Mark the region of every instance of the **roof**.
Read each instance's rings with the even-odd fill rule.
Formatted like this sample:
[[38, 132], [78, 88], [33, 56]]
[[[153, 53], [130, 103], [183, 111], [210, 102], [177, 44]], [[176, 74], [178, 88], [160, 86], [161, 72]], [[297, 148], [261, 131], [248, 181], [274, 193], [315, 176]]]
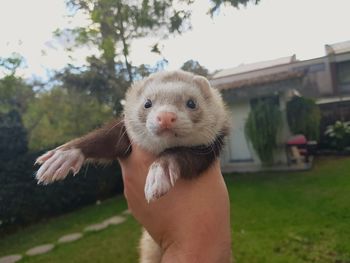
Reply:
[[212, 79], [213, 79], [234, 75], [248, 72], [258, 70], [272, 67], [287, 64], [289, 64], [296, 61], [296, 59], [295, 55], [292, 56], [284, 57], [272, 60], [271, 60], [260, 62], [249, 64], [241, 64], [240, 66], [220, 71], [213, 76]]
[[256, 77], [254, 78], [250, 78], [232, 82], [228, 82], [216, 85], [215, 86], [216, 88], [220, 90], [233, 89], [249, 86], [261, 85], [274, 82], [283, 81], [289, 79], [294, 79], [303, 77], [305, 73], [303, 72], [288, 71], [284, 71], [284, 72], [275, 73], [273, 74]]
[[320, 98], [316, 100], [316, 103], [320, 105], [321, 104], [337, 103], [345, 101], [350, 101], [350, 96], [341, 96], [343, 97], [338, 97], [324, 98]]
[[341, 53], [350, 52], [350, 41], [344, 41], [346, 42], [342, 42], [329, 45], [325, 45], [327, 55], [332, 54], [337, 54]]

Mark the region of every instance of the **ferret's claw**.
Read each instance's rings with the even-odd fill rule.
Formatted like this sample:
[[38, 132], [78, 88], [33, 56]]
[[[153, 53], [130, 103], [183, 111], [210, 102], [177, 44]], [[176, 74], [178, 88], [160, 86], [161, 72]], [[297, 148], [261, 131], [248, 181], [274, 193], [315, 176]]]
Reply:
[[178, 169], [175, 169], [175, 165], [168, 164], [165, 169], [159, 162], [154, 162], [151, 166], [148, 173], [146, 180], [145, 189], [145, 195], [147, 202], [153, 201], [163, 196], [172, 188], [179, 177]]
[[38, 158], [37, 163], [42, 162], [42, 165], [36, 174], [36, 178], [39, 184], [43, 184], [45, 185], [51, 183], [55, 181], [64, 179], [72, 169], [75, 175], [80, 169], [85, 159], [83, 155], [79, 149], [69, 149], [67, 150], [56, 150], [49, 152]]
[[55, 151], [54, 150], [50, 150], [52, 151], [49, 151], [42, 155], [37, 158], [34, 164], [35, 165], [39, 164], [40, 165], [42, 164], [54, 155]]

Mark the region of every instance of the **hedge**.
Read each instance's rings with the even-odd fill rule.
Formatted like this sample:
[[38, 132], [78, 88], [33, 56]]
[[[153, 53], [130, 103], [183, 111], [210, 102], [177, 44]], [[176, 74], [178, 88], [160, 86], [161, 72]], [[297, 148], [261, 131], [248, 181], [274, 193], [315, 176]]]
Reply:
[[56, 182], [50, 185], [38, 185], [34, 177], [35, 173], [38, 168], [33, 166], [35, 159], [44, 152], [38, 152], [34, 153], [26, 153], [9, 160], [0, 159], [0, 230], [3, 230], [12, 225], [21, 225], [30, 223], [45, 218], [61, 214], [75, 209], [79, 207], [96, 202], [96, 201], [122, 192], [123, 188], [122, 179], [120, 169], [116, 162], [109, 166], [105, 167], [98, 167], [91, 164], [82, 168], [79, 174], [74, 177], [69, 175], [64, 181]]

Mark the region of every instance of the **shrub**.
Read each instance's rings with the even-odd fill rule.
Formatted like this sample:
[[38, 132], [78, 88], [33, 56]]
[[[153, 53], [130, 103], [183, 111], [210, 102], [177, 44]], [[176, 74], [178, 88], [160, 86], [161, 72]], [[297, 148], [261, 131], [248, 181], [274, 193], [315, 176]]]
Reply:
[[269, 100], [262, 100], [257, 102], [251, 110], [248, 117], [247, 121], [245, 125], [245, 132], [248, 138], [251, 142], [254, 149], [263, 163], [268, 165], [273, 163], [273, 156], [274, 150], [277, 145], [277, 141], [276, 141], [278, 130], [281, 124], [281, 113], [279, 109], [278, 105]]
[[347, 147], [350, 146], [350, 122], [346, 122], [336, 121], [335, 124], [328, 126], [325, 132], [325, 135], [329, 137], [330, 139], [331, 146], [335, 147], [338, 150], [343, 150]]
[[287, 118], [289, 127], [291, 131], [295, 134], [303, 134], [307, 139], [312, 140], [319, 140], [320, 121], [321, 117], [320, 110], [317, 104], [312, 100], [307, 98], [295, 96], [287, 104]]
[[14, 159], [5, 161], [0, 161], [0, 186], [0, 229], [4, 229], [6, 226], [27, 224], [43, 218], [61, 214], [75, 209], [81, 206], [93, 203], [100, 199], [122, 192], [122, 181], [120, 169], [117, 163], [102, 169], [102, 168], [91, 165], [83, 167], [80, 173], [75, 177], [69, 176], [63, 181], [57, 182], [47, 186], [41, 185], [37, 185], [34, 175], [38, 167], [33, 167], [34, 160], [43, 152], [39, 153], [29, 153], [18, 156]]
[[15, 158], [19, 155], [24, 154], [27, 150], [27, 146], [26, 131], [22, 123], [20, 115], [17, 111], [13, 110], [5, 114], [0, 114], [0, 160], [6, 161]]
[[17, 111], [12, 111], [0, 115], [0, 209], [0, 230], [8, 226], [26, 224], [47, 217], [64, 213], [85, 205], [121, 192], [123, 188], [121, 173], [117, 163], [107, 167], [103, 168], [92, 165], [86, 166], [81, 170], [80, 175], [75, 177], [69, 176], [63, 181], [45, 186], [41, 185], [37, 185], [34, 175], [38, 167], [33, 167], [34, 160], [44, 152], [36, 152], [28, 153], [27, 148], [26, 131], [22, 124], [20, 116]]
[[78, 207], [95, 202], [100, 199], [122, 192], [123, 186], [121, 174], [118, 164], [116, 162], [112, 165], [104, 168], [91, 165], [83, 167], [78, 177], [69, 176], [63, 181], [45, 186], [41, 185], [37, 185], [34, 175], [38, 167], [33, 167], [34, 160], [44, 152], [37, 152], [27, 153], [27, 146], [26, 131], [23, 125], [20, 116], [16, 110], [0, 115], [0, 226], [0, 230], [12, 225], [19, 225], [26, 224], [40, 219], [74, 210]]

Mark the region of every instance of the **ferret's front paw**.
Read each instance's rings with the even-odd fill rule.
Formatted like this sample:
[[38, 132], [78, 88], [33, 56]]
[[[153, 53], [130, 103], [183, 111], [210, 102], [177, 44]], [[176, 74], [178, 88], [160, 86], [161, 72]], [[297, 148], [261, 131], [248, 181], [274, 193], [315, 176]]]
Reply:
[[146, 179], [145, 188], [145, 196], [147, 201], [150, 202], [155, 200], [166, 194], [174, 185], [177, 180], [180, 176], [180, 173], [175, 162], [170, 161], [164, 162], [155, 162], [151, 165]]
[[41, 165], [40, 169], [37, 171], [36, 176], [38, 183], [47, 184], [51, 183], [55, 181], [64, 179], [70, 171], [73, 171], [74, 175], [79, 172], [80, 169], [85, 160], [85, 157], [79, 149], [74, 149], [62, 150], [58, 149], [56, 150], [52, 150], [37, 158], [35, 163]]

